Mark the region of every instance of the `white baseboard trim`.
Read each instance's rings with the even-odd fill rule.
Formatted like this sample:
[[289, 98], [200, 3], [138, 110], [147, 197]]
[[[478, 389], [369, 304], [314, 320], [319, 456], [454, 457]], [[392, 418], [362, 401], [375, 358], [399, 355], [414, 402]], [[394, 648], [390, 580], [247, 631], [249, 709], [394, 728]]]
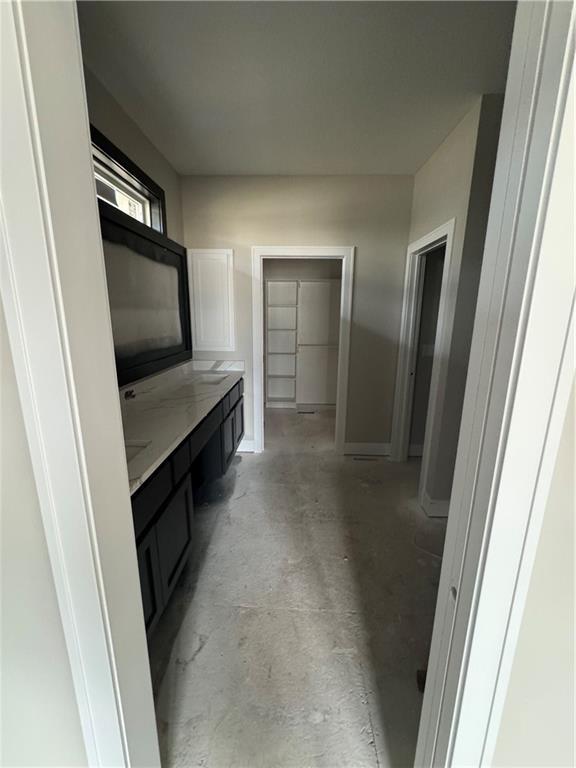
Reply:
[[421, 505], [428, 517], [441, 517], [446, 518], [448, 516], [450, 501], [449, 499], [433, 499], [426, 493], [424, 493], [420, 501]]
[[238, 448], [238, 452], [245, 453], [255, 453], [255, 441], [248, 439], [243, 439], [240, 444]]
[[281, 402], [275, 401], [273, 402], [268, 402], [265, 404], [265, 408], [270, 409], [296, 409], [297, 407], [296, 402]]
[[343, 453], [346, 455], [382, 456], [389, 456], [391, 448], [390, 443], [344, 443]]

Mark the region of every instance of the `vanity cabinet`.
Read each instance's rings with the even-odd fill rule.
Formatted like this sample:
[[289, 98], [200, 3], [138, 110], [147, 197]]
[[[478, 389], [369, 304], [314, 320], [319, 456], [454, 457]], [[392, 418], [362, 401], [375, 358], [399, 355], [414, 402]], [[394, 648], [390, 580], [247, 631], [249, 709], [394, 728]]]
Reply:
[[244, 420], [243, 397], [234, 409], [234, 427], [235, 445], [235, 449], [237, 449], [244, 436]]
[[162, 609], [161, 580], [157, 544], [156, 532], [153, 527], [141, 540], [137, 547], [137, 556], [145, 625], [147, 634], [153, 629], [160, 615]]
[[174, 586], [187, 560], [192, 543], [193, 500], [191, 478], [189, 472], [183, 481], [154, 514], [150, 515], [142, 504], [133, 505], [133, 512], [140, 511], [134, 518], [135, 531], [142, 530], [142, 520], [147, 517], [151, 521], [139, 538], [137, 533], [137, 554], [144, 618], [147, 634], [152, 631], [169, 599]]
[[222, 424], [221, 431], [221, 442], [222, 458], [221, 456], [222, 473], [226, 472], [234, 456], [235, 450], [234, 421], [234, 411], [231, 411]]
[[193, 521], [194, 497], [211, 481], [220, 477], [227, 471], [244, 434], [243, 391], [243, 380], [239, 380], [202, 421], [180, 444], [145, 483], [132, 497], [132, 506], [145, 625], [147, 633], [151, 633], [168, 602], [178, 578], [188, 559], [193, 541]]
[[192, 543], [193, 495], [190, 474], [174, 493], [155, 527], [156, 532], [163, 602], [167, 602], [174, 586], [186, 562]]

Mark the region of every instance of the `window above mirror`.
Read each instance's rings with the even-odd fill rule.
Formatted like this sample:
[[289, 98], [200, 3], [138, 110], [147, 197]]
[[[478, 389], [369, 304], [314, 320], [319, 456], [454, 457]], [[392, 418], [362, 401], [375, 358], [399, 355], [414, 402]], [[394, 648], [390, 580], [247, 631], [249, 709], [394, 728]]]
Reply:
[[145, 225], [161, 233], [166, 235], [165, 225], [166, 219], [164, 191], [118, 148], [97, 129], [91, 126], [93, 160], [97, 197]]

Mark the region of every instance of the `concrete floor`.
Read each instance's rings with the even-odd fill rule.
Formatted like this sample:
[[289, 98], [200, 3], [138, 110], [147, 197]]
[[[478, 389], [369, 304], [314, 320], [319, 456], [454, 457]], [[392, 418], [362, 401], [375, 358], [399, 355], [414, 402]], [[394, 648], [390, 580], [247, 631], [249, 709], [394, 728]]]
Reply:
[[302, 416], [294, 411], [271, 410], [266, 412], [266, 450], [262, 455], [239, 455], [226, 477], [212, 488], [210, 502], [196, 510], [197, 547], [149, 647], [163, 766], [273, 768], [408, 766], [413, 762], [422, 697], [416, 686], [416, 670], [425, 666], [429, 649], [445, 526], [442, 521], [429, 520], [415, 503], [420, 462], [394, 464], [385, 459], [359, 460], [333, 453], [334, 416], [328, 412]]

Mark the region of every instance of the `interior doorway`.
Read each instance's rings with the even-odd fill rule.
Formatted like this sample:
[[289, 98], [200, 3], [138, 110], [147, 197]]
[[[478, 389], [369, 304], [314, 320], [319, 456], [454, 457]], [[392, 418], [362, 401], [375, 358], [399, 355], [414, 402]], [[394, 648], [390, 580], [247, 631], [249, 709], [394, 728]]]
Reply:
[[333, 433], [336, 452], [342, 452], [344, 444], [347, 397], [354, 249], [350, 247], [253, 247], [253, 372], [254, 450], [258, 453], [264, 449], [264, 423], [266, 406], [272, 411], [284, 409], [332, 412], [334, 421]]
[[422, 457], [426, 428], [436, 335], [442, 285], [442, 277], [446, 245], [442, 243], [422, 255], [422, 269], [423, 275], [418, 309], [419, 317], [414, 365], [411, 375], [413, 379], [413, 391], [411, 411], [408, 456], [413, 457]]
[[[265, 433], [267, 443], [270, 437], [265, 430], [270, 419], [281, 422], [288, 412], [301, 417], [290, 423], [314, 422], [318, 438], [327, 446], [333, 447], [335, 435], [335, 415], [338, 371], [342, 264], [338, 259], [265, 259], [263, 264], [264, 340], [264, 377]], [[275, 424], [274, 434], [283, 434], [279, 424]]]
[[430, 517], [447, 517], [449, 501], [433, 499], [428, 491], [430, 473], [432, 437], [439, 428], [446, 383], [450, 344], [453, 330], [455, 306], [453, 286], [458, 284], [457, 271], [451, 261], [455, 220], [453, 219], [407, 247], [407, 255], [392, 431], [391, 460], [404, 462], [411, 455], [422, 455], [418, 496], [419, 503]]

